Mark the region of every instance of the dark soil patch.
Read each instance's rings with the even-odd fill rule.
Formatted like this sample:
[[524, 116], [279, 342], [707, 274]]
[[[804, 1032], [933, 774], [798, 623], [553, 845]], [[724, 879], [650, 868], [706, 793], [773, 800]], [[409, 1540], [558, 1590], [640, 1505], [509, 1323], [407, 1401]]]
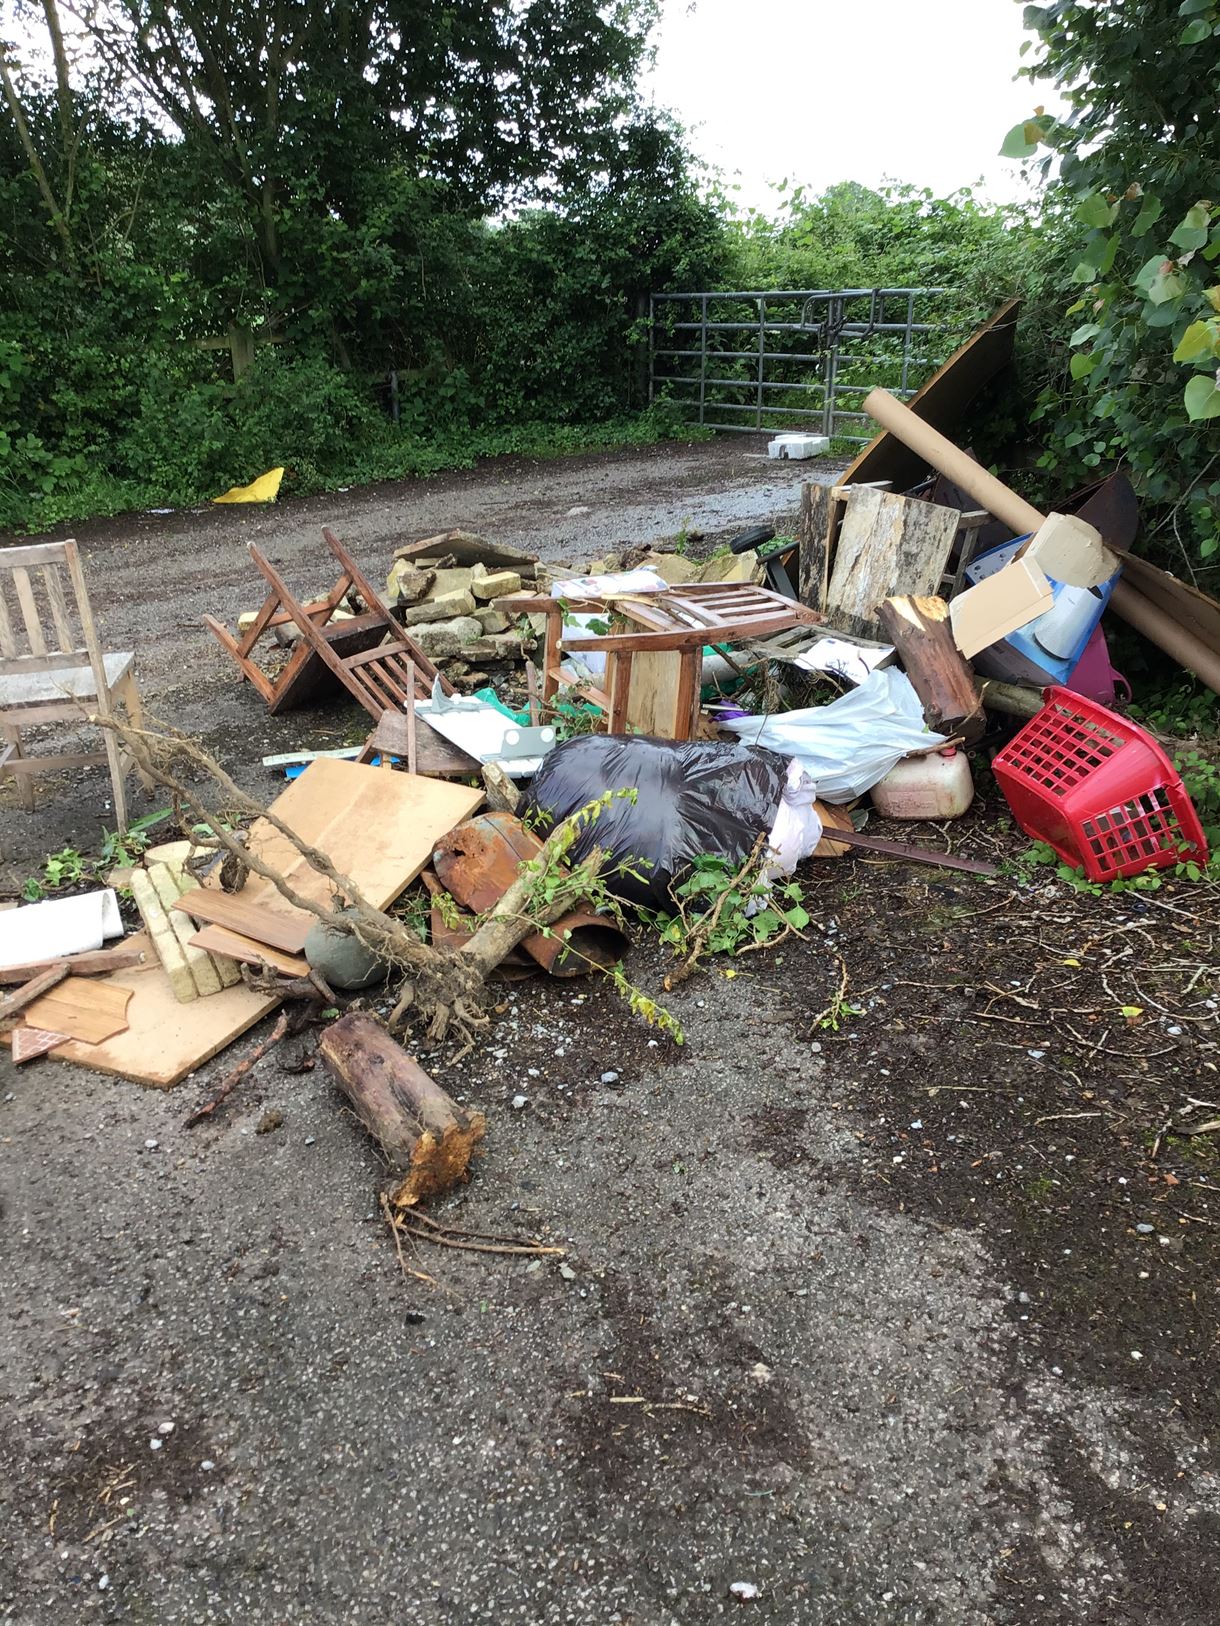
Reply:
[[[1216, 1013], [1220, 991], [1220, 887], [1167, 879], [1157, 890], [1083, 895], [1056, 879], [978, 881], [945, 871], [850, 858], [809, 868], [806, 901], [824, 945], [799, 984], [754, 967], [793, 1011], [796, 1036], [820, 1047], [839, 1099], [861, 1119], [859, 1187], [871, 1200], [932, 1221], [979, 1231], [1014, 1293], [1012, 1314], [1052, 1370], [1111, 1390], [1145, 1420], [1137, 1435], [1141, 1459], [1173, 1483], [1183, 1475], [1159, 1420], [1174, 1419], [1194, 1438], [1214, 1437], [1220, 1418], [1215, 1372], [1220, 1345], [1220, 1136], [1182, 1133], [1220, 1111]], [[1218, 1582], [1216, 1548], [1203, 1560], [1195, 1544], [1170, 1530], [1146, 1501], [1105, 1490], [1068, 1440], [1057, 1447], [1063, 1482], [1092, 1528], [1107, 1531], [1127, 1566], [1128, 1582], [1098, 1610], [1097, 1620], [1203, 1622]], [[950, 828], [954, 851], [992, 860], [1017, 857], [1026, 845], [1019, 833], [996, 835], [1002, 807], [982, 805]], [[1024, 1620], [1060, 1621], [1055, 1589], [1032, 1545], [1010, 1561]], [[756, 1119], [756, 1145], [778, 1157], [800, 1126], [785, 1108]], [[869, 830], [943, 849], [943, 830], [872, 822]]]

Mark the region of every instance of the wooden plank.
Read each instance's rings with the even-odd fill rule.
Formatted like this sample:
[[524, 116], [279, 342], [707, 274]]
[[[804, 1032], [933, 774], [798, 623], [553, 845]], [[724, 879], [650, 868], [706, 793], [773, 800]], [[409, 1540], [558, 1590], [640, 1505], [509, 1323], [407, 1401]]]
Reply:
[[18, 602], [24, 623], [31, 653], [36, 656], [46, 656], [48, 652], [28, 572], [25, 568], [18, 567], [11, 570]]
[[98, 1044], [128, 1029], [127, 1008], [132, 996], [132, 989], [107, 979], [90, 979], [70, 976], [26, 1008], [26, 1025], [62, 1033], [85, 1044]]
[[52, 619], [58, 640], [58, 652], [65, 654], [77, 653], [68, 608], [58, 567], [53, 565], [41, 566], [41, 574]]
[[105, 1073], [119, 1075], [151, 1087], [168, 1088], [217, 1054], [281, 1002], [277, 996], [259, 994], [239, 984], [185, 1005], [178, 1002], [147, 935], [141, 932], [128, 939], [128, 946], [143, 951], [146, 961], [136, 969], [121, 974], [125, 992], [130, 993], [126, 1030], [94, 1045], [70, 1039], [50, 1052], [52, 1060], [71, 1062]]
[[26, 568], [64, 562], [66, 548], [75, 544], [66, 542], [59, 542], [4, 548], [2, 555], [5, 568], [19, 567]]
[[62, 962], [46, 968], [29, 979], [13, 993], [0, 999], [0, 1021], [16, 1015], [44, 994], [67, 978], [68, 972], [66, 964]]
[[[950, 437], [961, 421], [966, 406], [999, 371], [1011, 361], [1021, 300], [1009, 300], [944, 362], [907, 404], [919, 417]], [[887, 431], [882, 431], [857, 457], [841, 477], [843, 485], [883, 479], [900, 491], [916, 485], [927, 473], [927, 463]], [[904, 586], [900, 591], [921, 592], [926, 590]]]
[[[416, 750], [419, 776], [439, 778], [480, 776], [480, 765], [474, 758], [441, 736], [421, 717], [416, 718]], [[410, 751], [410, 734], [407, 713], [396, 710], [386, 710], [368, 741], [365, 750], [408, 760]]]
[[17, 655], [18, 651], [8, 606], [2, 584], [0, 584], [0, 657], [11, 659]]
[[46, 970], [62, 965], [74, 976], [102, 975], [124, 970], [142, 963], [143, 953], [126, 945], [120, 948], [86, 951], [72, 955], [0, 968], [0, 984], [20, 984]]
[[190, 938], [191, 945], [202, 949], [209, 953], [256, 966], [264, 962], [289, 975], [296, 977], [308, 977], [310, 966], [304, 956], [291, 954], [218, 925], [210, 924], [204, 926]]
[[994, 878], [999, 872], [996, 866], [889, 840], [843, 827], [836, 829], [833, 838], [835, 843], [884, 857]]
[[933, 596], [942, 578], [956, 536], [958, 521], [957, 511], [869, 488], [860, 488], [850, 492], [841, 528], [827, 599], [827, 614], [830, 625], [866, 638], [877, 638], [881, 630], [874, 611], [885, 599], [894, 595]]
[[246, 898], [249, 886], [240, 894], [229, 894], [209, 886], [200, 886], [191, 890], [172, 904], [172, 909], [189, 915], [194, 920], [225, 927], [255, 941], [292, 954], [300, 954], [314, 918], [306, 912], [293, 908], [285, 902], [277, 909], [264, 897], [257, 901]]

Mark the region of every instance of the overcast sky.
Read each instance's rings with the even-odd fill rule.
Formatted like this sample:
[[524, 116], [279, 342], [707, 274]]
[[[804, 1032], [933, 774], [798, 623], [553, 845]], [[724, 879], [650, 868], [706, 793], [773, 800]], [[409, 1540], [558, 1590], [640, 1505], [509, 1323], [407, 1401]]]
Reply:
[[846, 179], [874, 185], [887, 177], [944, 192], [983, 179], [985, 193], [998, 201], [1026, 196], [1017, 163], [996, 156], [1006, 132], [1038, 102], [1055, 105], [1046, 88], [1015, 80], [1022, 38], [1022, 7], [1011, 0], [700, 0], [665, 0], [652, 91], [656, 102], [673, 110], [688, 129], [697, 152], [739, 184], [742, 205], [774, 207], [768, 184], [786, 177], [817, 190]]

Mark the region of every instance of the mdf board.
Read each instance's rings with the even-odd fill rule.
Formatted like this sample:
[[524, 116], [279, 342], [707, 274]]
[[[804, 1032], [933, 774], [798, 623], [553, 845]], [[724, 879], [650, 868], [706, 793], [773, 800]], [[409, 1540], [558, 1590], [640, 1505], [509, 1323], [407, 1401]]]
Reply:
[[827, 599], [827, 616], [832, 626], [862, 637], [877, 638], [881, 631], [874, 610], [891, 595], [927, 596], [936, 592], [946, 567], [958, 529], [959, 512], [864, 486], [850, 490], [838, 541]]
[[[151, 1087], [169, 1088], [221, 1051], [280, 1003], [277, 996], [258, 994], [239, 984], [185, 1005], [178, 1001], [145, 933], [130, 936], [128, 945], [146, 950], [145, 963], [114, 975], [113, 982], [131, 993], [126, 1008], [127, 1029], [94, 1045], [70, 1038], [49, 1052], [52, 1059], [122, 1076]], [[110, 977], [89, 980], [102, 988], [111, 983]]]

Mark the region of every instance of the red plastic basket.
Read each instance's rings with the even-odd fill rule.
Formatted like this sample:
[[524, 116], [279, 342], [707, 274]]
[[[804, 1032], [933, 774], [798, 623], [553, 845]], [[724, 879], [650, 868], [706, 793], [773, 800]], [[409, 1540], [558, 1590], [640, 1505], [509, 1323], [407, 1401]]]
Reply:
[[1023, 831], [1052, 847], [1066, 863], [1083, 870], [1090, 880], [1105, 882], [1171, 866], [1187, 859], [1207, 862], [1207, 845], [1195, 809], [1173, 764], [1146, 731], [1103, 706], [1060, 686], [1045, 691], [1046, 705], [993, 760], [994, 773]]

